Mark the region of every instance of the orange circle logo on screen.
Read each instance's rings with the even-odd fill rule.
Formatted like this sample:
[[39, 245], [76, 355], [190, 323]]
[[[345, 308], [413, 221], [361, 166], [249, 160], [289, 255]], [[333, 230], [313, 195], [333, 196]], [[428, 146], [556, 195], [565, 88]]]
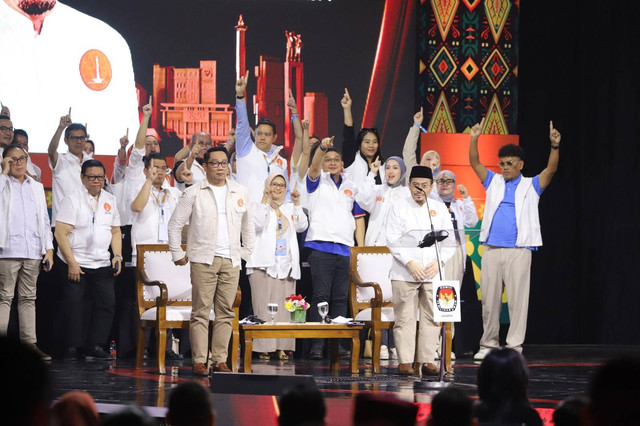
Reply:
[[102, 91], [109, 85], [112, 78], [112, 70], [110, 62], [106, 55], [102, 52], [95, 49], [91, 49], [84, 53], [80, 61], [79, 69], [82, 80], [89, 89], [96, 91]]
[[106, 212], [110, 212], [111, 210], [111, 205], [108, 203], [104, 203], [103, 207], [105, 211]]

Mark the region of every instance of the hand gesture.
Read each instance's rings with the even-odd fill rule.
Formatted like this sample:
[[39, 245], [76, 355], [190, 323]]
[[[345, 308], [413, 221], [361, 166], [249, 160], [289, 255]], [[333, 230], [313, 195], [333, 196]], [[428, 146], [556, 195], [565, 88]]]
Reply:
[[373, 173], [377, 175], [381, 166], [381, 164], [380, 157], [378, 156], [375, 161], [371, 163], [371, 167], [370, 169], [371, 173]]
[[462, 197], [462, 198], [466, 198], [468, 195], [467, 190], [465, 186], [461, 184], [460, 183], [457, 187], [457, 188], [459, 192]]
[[420, 111], [416, 112], [413, 118], [414, 119], [414, 123], [416, 123], [420, 125], [422, 125], [424, 117], [423, 114], [423, 106], [422, 108], [421, 106]]
[[485, 118], [486, 117], [483, 117], [480, 123], [475, 124], [471, 129], [470, 132], [472, 138], [476, 138], [480, 136], [482, 133], [482, 129], [484, 128]]
[[73, 123], [71, 117], [71, 108], [70, 106], [68, 114], [61, 117], [60, 120], [59, 127], [60, 129], [64, 129]]
[[268, 204], [268, 201], [271, 197], [271, 191], [270, 187], [267, 182], [268, 181], [265, 181], [265, 185], [263, 191], [262, 203], [264, 204]]
[[559, 145], [561, 140], [561, 136], [560, 132], [556, 130], [553, 126], [553, 122], [551, 120], [550, 123], [550, 139], [551, 143], [554, 147]]
[[153, 110], [152, 105], [152, 97], [150, 94], [148, 104], [143, 106], [142, 108], [143, 116], [147, 118], [149, 118], [151, 115]]
[[7, 175], [8, 175], [9, 171], [10, 171], [10, 167], [13, 163], [14, 162], [12, 158], [7, 156], [8, 157], [3, 158], [2, 161], [2, 174]]
[[426, 278], [426, 279], [430, 280], [434, 278], [438, 273], [438, 262], [436, 261], [432, 261], [424, 270]]
[[345, 88], [345, 91], [343, 96], [341, 100], [341, 104], [344, 110], [345, 109], [350, 109], [352, 105], [352, 100], [349, 93], [347, 88]]
[[159, 168], [154, 166], [148, 169], [147, 178], [150, 182], [153, 182], [161, 173]]
[[425, 280], [427, 278], [426, 276], [425, 269], [417, 262], [412, 260], [407, 263], [407, 267], [415, 280], [420, 282]]
[[236, 132], [235, 128], [231, 128], [229, 131], [228, 135], [228, 139], [229, 143], [234, 144], [235, 144], [236, 140]]
[[4, 115], [10, 117], [10, 111], [8, 107], [0, 102], [0, 115]]
[[123, 150], [125, 150], [129, 142], [128, 135], [129, 131], [128, 127], [126, 133], [121, 139], [120, 137], [120, 148]]
[[328, 138], [330, 137], [325, 138], [322, 140], [320, 148], [323, 150], [326, 150], [330, 148], [333, 148], [333, 142], [335, 137], [333, 135], [332, 137]]
[[182, 266], [187, 264], [188, 263], [188, 259], [186, 255], [185, 257], [177, 261], [174, 261], [174, 264], [178, 266]]
[[237, 97], [243, 97], [246, 90], [247, 83], [248, 81], [249, 72], [247, 69], [245, 76], [241, 76], [237, 81], [235, 88]]
[[301, 123], [303, 130], [309, 130], [310, 120], [307, 118], [306, 118], [302, 120]]
[[192, 184], [193, 174], [190, 169], [183, 168], [183, 170], [180, 175], [180, 180], [186, 185], [190, 185]]
[[299, 206], [300, 204], [300, 193], [297, 188], [297, 181], [293, 189], [290, 194], [292, 200], [295, 206]]
[[297, 108], [296, 101], [292, 93], [291, 89], [289, 89], [289, 97], [287, 101], [287, 106], [291, 111], [292, 115], [296, 115], [297, 113]]

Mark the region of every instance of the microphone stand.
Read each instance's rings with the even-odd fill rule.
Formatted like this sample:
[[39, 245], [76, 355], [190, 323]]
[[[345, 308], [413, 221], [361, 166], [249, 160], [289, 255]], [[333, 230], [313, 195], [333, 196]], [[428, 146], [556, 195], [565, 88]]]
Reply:
[[[427, 208], [431, 231], [425, 237], [422, 242], [424, 242], [430, 234], [435, 238], [433, 243], [436, 252], [436, 256], [438, 267], [438, 272], [440, 281], [443, 280], [442, 268], [440, 258], [440, 249], [439, 242], [447, 238], [448, 234], [446, 236], [436, 233], [431, 216], [427, 193], [421, 188], [417, 186], [413, 186], [424, 194]], [[422, 383], [427, 383], [429, 388], [442, 388], [454, 385], [450, 382], [444, 382], [445, 365], [446, 333], [444, 323], [441, 329], [440, 369], [439, 374], [438, 381], [428, 381]], [[426, 247], [431, 246], [425, 244]], [[421, 242], [420, 246], [423, 247]]]

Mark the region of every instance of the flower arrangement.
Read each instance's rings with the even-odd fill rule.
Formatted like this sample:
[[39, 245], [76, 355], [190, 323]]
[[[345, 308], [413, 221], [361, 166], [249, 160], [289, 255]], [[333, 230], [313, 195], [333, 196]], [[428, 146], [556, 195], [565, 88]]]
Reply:
[[306, 311], [310, 306], [308, 302], [299, 294], [297, 295], [293, 294], [285, 299], [285, 309], [291, 312], [300, 311]]

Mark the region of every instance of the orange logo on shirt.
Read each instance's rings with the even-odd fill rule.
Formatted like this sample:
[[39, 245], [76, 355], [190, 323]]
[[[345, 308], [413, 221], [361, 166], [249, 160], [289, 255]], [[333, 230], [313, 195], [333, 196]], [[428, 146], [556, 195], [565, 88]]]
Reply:
[[377, 196], [376, 199], [377, 202], [384, 202], [384, 197], [380, 196]]
[[239, 207], [242, 207], [244, 203], [243, 200], [244, 199], [238, 199], [237, 203]]
[[283, 166], [283, 162], [281, 158], [278, 158], [276, 161], [277, 164], [281, 166]]
[[347, 197], [351, 197], [353, 196], [353, 192], [351, 190], [347, 189], [346, 190], [345, 188], [344, 193]]
[[104, 203], [103, 207], [105, 211], [105, 212], [109, 212], [111, 211], [111, 207], [109, 203]]
[[430, 215], [433, 217], [435, 217], [437, 213], [435, 210], [430, 210]]
[[96, 49], [91, 49], [84, 53], [80, 61], [79, 68], [81, 78], [85, 85], [90, 89], [96, 91], [102, 91], [109, 85], [112, 78], [112, 70], [110, 62], [106, 55], [102, 52]]

